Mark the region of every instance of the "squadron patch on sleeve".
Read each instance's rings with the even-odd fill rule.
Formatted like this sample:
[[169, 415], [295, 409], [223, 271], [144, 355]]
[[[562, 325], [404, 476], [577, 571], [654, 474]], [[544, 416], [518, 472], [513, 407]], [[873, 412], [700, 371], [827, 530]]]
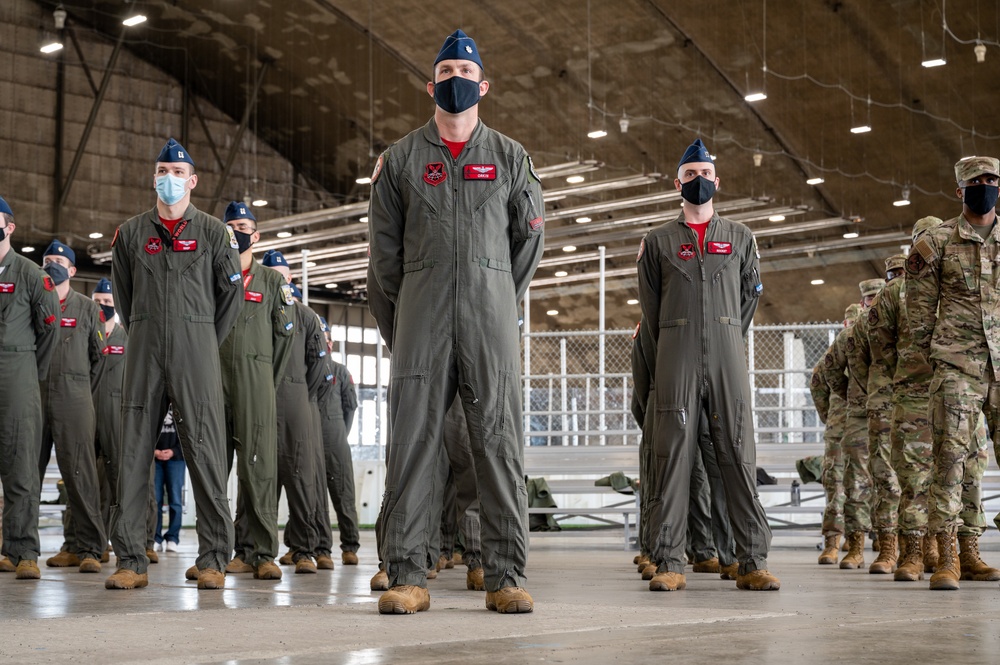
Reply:
[[920, 253], [914, 248], [908, 257], [906, 263], [906, 272], [912, 275], [916, 275], [923, 271], [926, 263]]
[[230, 248], [234, 249], [238, 249], [239, 245], [234, 232], [232, 228], [227, 225], [225, 227], [229, 237]]
[[116, 230], [113, 238], [110, 245], [113, 249], [119, 237], [120, 229], [120, 225]]
[[371, 181], [371, 185], [375, 185], [382, 171], [384, 164], [385, 152], [383, 152], [378, 158], [375, 165], [370, 179]]
[[43, 285], [46, 291], [53, 291], [55, 287], [52, 279], [47, 275], [43, 275]]
[[824, 363], [825, 367], [830, 368], [834, 365], [834, 360], [831, 354], [827, 353], [824, 357]]
[[282, 284], [280, 287], [280, 291], [282, 296], [283, 302], [287, 305], [292, 305], [294, 302], [292, 289], [290, 284]]
[[644, 253], [645, 247], [645, 238], [641, 238], [640, 245], [635, 262], [639, 262], [642, 258]]
[[819, 387], [821, 382], [820, 383], [820, 378], [818, 374], [813, 374], [811, 380], [811, 386], [814, 387]]
[[531, 176], [535, 181], [540, 182], [540, 178], [536, 171], [531, 158], [530, 155], [526, 155], [526, 159], [528, 170]]
[[868, 321], [869, 325], [874, 326], [878, 324], [879, 318], [878, 312], [875, 307], [871, 307], [868, 312]]
[[632, 337], [633, 340], [637, 338], [640, 332], [641, 320], [636, 326], [634, 331]]

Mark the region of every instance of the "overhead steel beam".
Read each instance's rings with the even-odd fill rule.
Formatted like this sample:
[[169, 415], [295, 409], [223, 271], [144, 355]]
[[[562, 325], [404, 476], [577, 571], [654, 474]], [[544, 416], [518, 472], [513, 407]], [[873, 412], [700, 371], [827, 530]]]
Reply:
[[65, 205], [91, 133], [114, 71], [115, 66], [123, 45], [125, 34], [124, 28], [120, 33], [111, 55], [100, 86], [93, 104], [79, 144], [65, 181], [62, 186], [58, 205], [59, 211]]
[[91, 71], [85, 59], [75, 33], [75, 31], [71, 26], [67, 26], [66, 31], [69, 35], [77, 55], [92, 91], [95, 96], [98, 94], [98, 88], [94, 81]]
[[224, 166], [223, 160], [213, 139], [204, 117], [197, 102], [197, 95], [191, 95], [190, 99], [191, 105], [194, 110], [210, 148], [220, 168]]
[[231, 169], [236, 157], [239, 152], [242, 139], [256, 104], [257, 97], [265, 75], [272, 61], [268, 59], [262, 59], [257, 78], [245, 106], [244, 113], [238, 128], [218, 182], [210, 207], [211, 215], [216, 213]]

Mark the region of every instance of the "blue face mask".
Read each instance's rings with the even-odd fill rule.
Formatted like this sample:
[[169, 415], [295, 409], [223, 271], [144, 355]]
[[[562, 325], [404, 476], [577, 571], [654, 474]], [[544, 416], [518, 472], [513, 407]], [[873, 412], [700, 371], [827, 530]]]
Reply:
[[159, 199], [169, 206], [178, 203], [185, 195], [187, 190], [186, 185], [188, 179], [178, 177], [171, 174], [167, 174], [156, 177], [156, 189]]
[[102, 321], [107, 322], [112, 321], [115, 316], [115, 307], [101, 304], [99, 306], [101, 310]]
[[55, 285], [60, 285], [69, 279], [69, 273], [67, 268], [60, 264], [53, 262], [44, 264], [43, 269], [49, 276]]
[[478, 104], [480, 99], [479, 82], [458, 76], [452, 77], [439, 82], [434, 85], [434, 98], [437, 106], [448, 113], [455, 114], [461, 113]]

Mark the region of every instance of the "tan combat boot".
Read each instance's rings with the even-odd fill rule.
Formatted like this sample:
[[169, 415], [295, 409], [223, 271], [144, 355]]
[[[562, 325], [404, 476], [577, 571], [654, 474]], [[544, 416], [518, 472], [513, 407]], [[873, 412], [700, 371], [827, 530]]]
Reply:
[[742, 575], [737, 575], [737, 588], [743, 590], [776, 590], [780, 589], [780, 580], [771, 574], [766, 570], [755, 570]]
[[723, 580], [736, 580], [738, 575], [738, 570], [739, 566], [738, 562], [734, 562], [724, 566], [720, 566], [720, 578]]
[[105, 580], [105, 589], [132, 589], [146, 587], [148, 584], [148, 578], [147, 574], [140, 574], [132, 570], [120, 568]]
[[240, 557], [234, 557], [227, 565], [224, 572], [227, 574], [243, 574], [255, 572], [255, 568], [251, 565], [247, 563]]
[[850, 547], [847, 555], [841, 561], [839, 565], [840, 569], [856, 569], [864, 566], [864, 555], [865, 533], [862, 531], [856, 531], [849, 534], [848, 539]]
[[293, 551], [289, 550], [283, 555], [279, 559], [279, 563], [282, 565], [293, 565], [294, 561], [293, 560]]
[[1000, 581], [1000, 570], [988, 566], [980, 557], [978, 545], [979, 536], [959, 536], [960, 555], [959, 559], [962, 580], [984, 581]]
[[100, 560], [101, 563], [108, 563], [110, 559], [110, 548], [106, 547], [103, 551]]
[[654, 575], [650, 581], [649, 588], [652, 591], [668, 591], [681, 590], [686, 587], [686, 579], [684, 574], [666, 571]]
[[648, 562], [641, 572], [641, 579], [648, 581], [652, 579], [657, 573], [657, 565], [651, 562]]
[[295, 562], [295, 574], [316, 574], [318, 569], [317, 566], [310, 557], [303, 557]]
[[720, 573], [720, 568], [719, 559], [716, 557], [709, 558], [711, 559], [693, 563], [693, 573]]
[[158, 554], [151, 548], [147, 548], [145, 552], [150, 564], [159, 564], [159, 559]]
[[840, 545], [840, 534], [826, 535], [824, 541], [824, 548], [818, 559], [818, 565], [830, 565], [837, 564], [838, 560]]
[[9, 558], [5, 557], [0, 562], [0, 573], [9, 572], [16, 572], [16, 566]]
[[425, 588], [412, 585], [397, 585], [383, 593], [378, 602], [378, 610], [380, 614], [411, 614], [416, 612], [429, 610], [430, 598], [429, 591]]
[[959, 561], [957, 551], [956, 534], [952, 532], [944, 532], [936, 534], [939, 558], [936, 569], [930, 580], [930, 590], [958, 590], [960, 576]]
[[223, 573], [215, 569], [207, 568], [199, 571], [197, 585], [198, 589], [210, 590], [223, 589], [225, 585], [225, 577]]
[[78, 570], [81, 573], [101, 573], [101, 564], [98, 559], [91, 557], [86, 557], [82, 560]]
[[897, 543], [897, 537], [895, 533], [881, 533], [878, 538], [879, 544], [879, 555], [869, 568], [869, 574], [890, 574], [894, 572], [898, 558]]
[[901, 560], [894, 574], [894, 581], [919, 581], [924, 579], [924, 568], [922, 547], [924, 539], [923, 535], [899, 535], [900, 542]]
[[436, 570], [440, 571], [444, 569], [454, 569], [454, 564], [450, 557], [444, 554], [441, 554], [436, 565]]
[[[342, 554], [342, 565], [359, 565], [359, 559], [356, 553], [349, 551], [343, 551]], [[454, 567], [454, 563], [448, 567]]]
[[389, 583], [387, 573], [383, 570], [380, 569], [371, 579], [370, 584], [370, 590], [389, 590]]
[[274, 561], [267, 561], [259, 564], [254, 571], [253, 577], [256, 579], [269, 580], [280, 580], [282, 577], [282, 571]]
[[185, 579], [191, 581], [197, 581], [199, 576], [199, 570], [196, 565], [193, 565], [187, 569], [185, 573]]
[[335, 566], [334, 562], [331, 555], [322, 554], [316, 556], [316, 565], [318, 569], [333, 570]]
[[506, 587], [494, 592], [487, 592], [486, 597], [486, 606], [488, 610], [495, 611], [499, 613], [529, 613], [533, 611], [533, 600], [526, 590], [520, 587]]
[[61, 551], [54, 556], [46, 560], [46, 566], [51, 567], [78, 567], [81, 562], [77, 555], [66, 551]]
[[924, 573], [934, 573], [938, 564], [939, 555], [937, 541], [933, 534], [928, 534], [924, 536], [923, 545], [923, 557]]
[[480, 591], [485, 590], [484, 581], [484, 571], [482, 567], [470, 569], [467, 572], [467, 589]]
[[641, 574], [643, 570], [650, 562], [651, 564], [650, 558], [646, 555], [641, 555], [639, 561], [637, 564], [637, 572]]
[[21, 580], [26, 579], [41, 579], [40, 571], [35, 560], [21, 559], [17, 566], [15, 573], [15, 579]]

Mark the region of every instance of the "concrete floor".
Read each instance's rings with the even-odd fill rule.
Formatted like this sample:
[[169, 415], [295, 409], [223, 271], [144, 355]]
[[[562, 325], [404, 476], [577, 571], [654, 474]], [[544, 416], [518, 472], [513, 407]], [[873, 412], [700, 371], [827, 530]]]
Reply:
[[[638, 577], [617, 531], [590, 534], [541, 534], [533, 536], [528, 574], [537, 609], [530, 615], [502, 616], [484, 609], [484, 593], [465, 590], [465, 567], [444, 571], [430, 583], [432, 610], [411, 616], [379, 616], [368, 583], [376, 568], [373, 531], [362, 532], [361, 565], [296, 577], [288, 567], [280, 583], [253, 580], [251, 576], [229, 576], [224, 592], [199, 591], [182, 576], [195, 557], [194, 531], [184, 530], [180, 552], [161, 554], [161, 562], [151, 567], [149, 588], [116, 593], [102, 588], [105, 575], [82, 575], [74, 569], [44, 569], [41, 581], [15, 581], [12, 575], [0, 575], [0, 663], [96, 662], [157, 664], [162, 663], [340, 663], [356, 665], [380, 663], [647, 663], [661, 661], [688, 663], [917, 663], [944, 660], [951, 663], [1000, 663], [1000, 584], [964, 582], [959, 592], [929, 592], [925, 583], [894, 583], [891, 578], [815, 565], [817, 537], [776, 535], [769, 567], [783, 580], [780, 592], [743, 592], [714, 575], [688, 573], [686, 591], [653, 594]], [[993, 531], [983, 541], [984, 559], [1000, 566], [1000, 537]], [[62, 537], [46, 529], [43, 559], [58, 548]]]

